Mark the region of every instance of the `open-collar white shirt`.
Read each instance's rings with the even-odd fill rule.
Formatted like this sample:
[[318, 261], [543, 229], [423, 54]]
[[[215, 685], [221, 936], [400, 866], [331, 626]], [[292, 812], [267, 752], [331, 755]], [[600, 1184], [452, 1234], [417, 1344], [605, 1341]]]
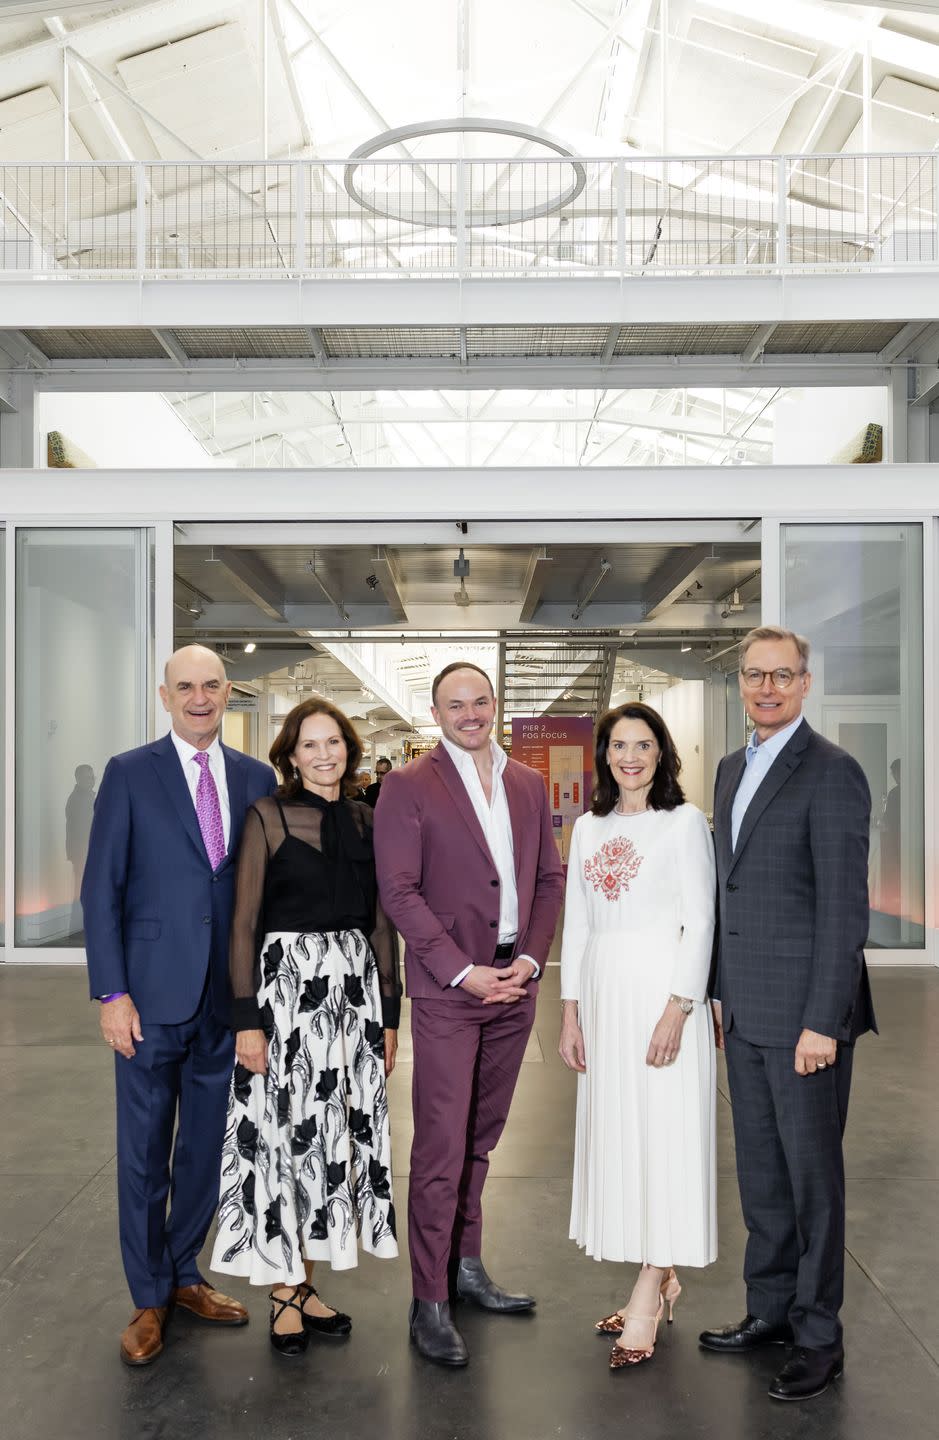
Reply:
[[178, 755], [193, 804], [195, 809], [198, 782], [201, 770], [194, 757], [199, 753], [207, 753], [209, 757], [209, 769], [216, 786], [219, 799], [226, 850], [230, 848], [231, 816], [224, 754], [217, 734], [205, 752], [201, 752], [171, 729], [171, 739]]
[[[516, 939], [518, 932], [518, 903], [514, 859], [514, 843], [510, 816], [503, 778], [508, 758], [504, 750], [491, 739], [492, 771], [491, 797], [488, 801], [472, 754], [442, 737], [442, 744], [451, 759], [466, 790], [498, 874], [500, 885], [500, 903], [498, 927], [498, 945], [508, 944]], [[535, 978], [540, 974], [540, 966], [528, 955], [517, 957], [527, 959], [534, 967]], [[467, 967], [451, 983], [455, 986], [460, 984], [471, 967]]]
[[775, 760], [802, 722], [803, 717], [800, 711], [799, 717], [761, 743], [754, 729], [751, 734], [745, 753], [746, 766], [734, 798], [732, 808], [732, 847], [735, 851], [744, 816], [755, 794]]

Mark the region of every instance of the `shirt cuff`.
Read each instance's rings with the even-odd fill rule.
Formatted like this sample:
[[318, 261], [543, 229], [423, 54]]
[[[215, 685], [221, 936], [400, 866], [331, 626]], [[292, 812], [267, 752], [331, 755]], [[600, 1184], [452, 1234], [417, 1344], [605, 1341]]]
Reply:
[[120, 998], [124, 998], [128, 992], [124, 991], [119, 991], [96, 997], [100, 1003], [105, 1004], [110, 1003]]
[[459, 986], [472, 969], [473, 965], [469, 965], [456, 975], [450, 983], [450, 988], [455, 988]]
[[529, 962], [534, 968], [534, 973], [531, 978], [536, 980], [540, 978], [541, 974], [541, 968], [535, 960], [529, 954], [521, 954], [515, 958], [518, 959], [523, 959]]

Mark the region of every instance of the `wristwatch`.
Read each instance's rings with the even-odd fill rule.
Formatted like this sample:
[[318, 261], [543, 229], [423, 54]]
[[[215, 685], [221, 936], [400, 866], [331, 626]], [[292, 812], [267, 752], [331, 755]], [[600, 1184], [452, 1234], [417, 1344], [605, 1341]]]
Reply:
[[670, 1001], [674, 1002], [685, 1015], [690, 1015], [694, 1007], [694, 1000], [674, 994], [669, 995]]

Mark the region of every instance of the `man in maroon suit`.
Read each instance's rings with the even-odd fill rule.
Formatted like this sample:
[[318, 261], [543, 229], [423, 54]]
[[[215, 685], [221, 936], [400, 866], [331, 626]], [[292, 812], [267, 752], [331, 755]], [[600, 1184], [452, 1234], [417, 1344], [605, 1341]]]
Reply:
[[481, 1261], [482, 1192], [491, 1153], [503, 1130], [534, 1016], [537, 982], [546, 961], [562, 900], [563, 880], [544, 783], [536, 773], [513, 760], [490, 738], [497, 708], [489, 676], [472, 664], [460, 662], [446, 667], [433, 681], [432, 712], [444, 738], [430, 754], [385, 778], [375, 817], [375, 852], [383, 906], [403, 936], [414, 1058], [412, 1098], [414, 1123], [409, 1192], [408, 1227], [414, 1296], [409, 1315], [411, 1338], [426, 1358], [444, 1365], [466, 1365], [469, 1352], [450, 1315], [450, 1294], [502, 1313], [532, 1309], [532, 1297], [508, 1294], [488, 1277]]

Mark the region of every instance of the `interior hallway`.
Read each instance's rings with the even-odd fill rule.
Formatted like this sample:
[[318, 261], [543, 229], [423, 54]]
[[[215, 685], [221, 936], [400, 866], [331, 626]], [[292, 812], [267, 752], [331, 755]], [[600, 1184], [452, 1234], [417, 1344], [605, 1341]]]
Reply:
[[[118, 1336], [131, 1311], [117, 1250], [112, 1064], [100, 1043], [81, 968], [0, 967], [0, 1104], [4, 1118], [0, 1165], [0, 1367], [6, 1440], [95, 1435], [98, 1440], [154, 1440], [179, 1434], [211, 1440], [439, 1436], [460, 1440], [679, 1436], [851, 1440], [900, 1435], [912, 1440], [934, 1434], [939, 1397], [939, 1268], [934, 1221], [939, 1208], [939, 974], [934, 970], [873, 970], [872, 979], [882, 1034], [860, 1043], [847, 1140], [849, 1185], [845, 1376], [821, 1398], [803, 1405], [779, 1405], [764, 1395], [783, 1353], [781, 1349], [733, 1360], [698, 1351], [699, 1329], [739, 1318], [744, 1309], [739, 1274], [743, 1237], [734, 1177], [730, 1114], [723, 1077], [719, 1109], [720, 1261], [704, 1273], [682, 1272], [685, 1291], [651, 1364], [611, 1375], [592, 1324], [622, 1298], [622, 1269], [586, 1260], [567, 1237], [574, 1082], [556, 1055], [558, 970], [549, 970], [511, 1118], [488, 1182], [485, 1258], [500, 1282], [535, 1291], [539, 1304], [534, 1317], [496, 1318], [461, 1307], [458, 1318], [473, 1357], [467, 1371], [447, 1372], [424, 1363], [408, 1344], [406, 1313], [410, 1287], [407, 1263], [365, 1259], [357, 1272], [317, 1278], [324, 1298], [352, 1313], [356, 1328], [348, 1342], [312, 1341], [305, 1359], [286, 1363], [268, 1346], [266, 1297], [229, 1277], [218, 1283], [250, 1304], [253, 1322], [244, 1330], [215, 1332], [180, 1314], [170, 1326], [164, 1355], [150, 1368], [130, 1371], [118, 1359]], [[390, 1086], [398, 1214], [406, 1214], [410, 1065], [403, 1060]]]

